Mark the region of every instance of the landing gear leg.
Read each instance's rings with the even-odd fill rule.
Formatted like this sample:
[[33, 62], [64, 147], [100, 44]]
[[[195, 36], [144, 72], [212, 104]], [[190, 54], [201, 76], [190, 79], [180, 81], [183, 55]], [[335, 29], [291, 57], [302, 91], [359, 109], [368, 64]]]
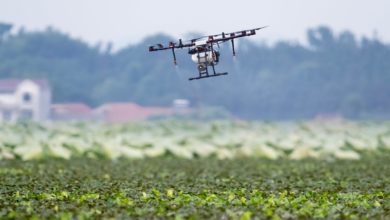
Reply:
[[216, 73], [215, 68], [215, 66], [212, 62], [211, 66], [213, 71], [213, 74], [210, 75], [208, 71], [208, 66], [204, 64], [199, 64], [198, 67], [199, 73], [199, 77], [189, 78], [189, 80], [194, 80], [206, 78], [219, 76], [223, 75], [227, 75], [228, 74], [227, 72], [221, 73]]

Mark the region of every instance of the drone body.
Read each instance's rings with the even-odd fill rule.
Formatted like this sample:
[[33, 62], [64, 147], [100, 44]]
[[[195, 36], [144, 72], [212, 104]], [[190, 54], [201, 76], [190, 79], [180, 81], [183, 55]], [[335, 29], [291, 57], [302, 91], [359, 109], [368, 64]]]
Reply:
[[[171, 42], [166, 46], [159, 44], [149, 47], [150, 52], [162, 50], [171, 50], [172, 52], [174, 62], [175, 66], [177, 64], [176, 59], [175, 49], [189, 48], [188, 52], [191, 56], [192, 61], [196, 63], [199, 74], [199, 76], [191, 78], [188, 80], [200, 79], [218, 76], [227, 75], [227, 72], [220, 73], [216, 73], [215, 68], [219, 61], [220, 53], [214, 47], [216, 44], [219, 48], [219, 43], [223, 43], [231, 40], [233, 56], [237, 55], [235, 51], [234, 39], [244, 37], [255, 35], [257, 30], [263, 29], [267, 27], [265, 27], [229, 33], [225, 33], [214, 35], [193, 39], [188, 42], [183, 44], [183, 42], [180, 38], [178, 43]], [[212, 73], [209, 73], [209, 66], [212, 70]]]

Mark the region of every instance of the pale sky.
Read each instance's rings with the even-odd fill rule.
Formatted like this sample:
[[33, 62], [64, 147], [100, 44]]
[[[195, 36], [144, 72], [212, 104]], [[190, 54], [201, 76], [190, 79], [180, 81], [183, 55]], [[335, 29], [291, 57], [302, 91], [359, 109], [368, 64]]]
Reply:
[[271, 26], [252, 38], [254, 41], [272, 43], [279, 40], [285, 40], [305, 42], [307, 28], [322, 25], [327, 25], [337, 32], [344, 30], [350, 30], [359, 36], [373, 37], [375, 32], [380, 40], [390, 43], [390, 0], [384, 0], [245, 0], [236, 1], [208, 0], [198, 0], [194, 1], [182, 0], [137, 0], [0, 0], [0, 22], [6, 22], [13, 23], [17, 29], [22, 26], [27, 30], [42, 30], [50, 25], [61, 31], [88, 42], [92, 45], [101, 42], [105, 43], [111, 41], [117, 48], [141, 41], [144, 37], [161, 32], [168, 34], [174, 37], [184, 37], [187, 32], [199, 32], [207, 34], [235, 31], [268, 25]]

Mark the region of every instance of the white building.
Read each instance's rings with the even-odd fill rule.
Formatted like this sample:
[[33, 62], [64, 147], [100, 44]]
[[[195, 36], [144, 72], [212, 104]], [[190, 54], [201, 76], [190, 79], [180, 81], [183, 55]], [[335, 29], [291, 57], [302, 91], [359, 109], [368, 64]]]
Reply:
[[51, 93], [50, 89], [46, 80], [31, 80], [27, 79], [23, 80], [13, 79], [4, 79], [0, 81], [0, 122], [5, 121], [14, 122], [20, 120], [24, 120], [43, 121], [49, 119], [51, 100]]

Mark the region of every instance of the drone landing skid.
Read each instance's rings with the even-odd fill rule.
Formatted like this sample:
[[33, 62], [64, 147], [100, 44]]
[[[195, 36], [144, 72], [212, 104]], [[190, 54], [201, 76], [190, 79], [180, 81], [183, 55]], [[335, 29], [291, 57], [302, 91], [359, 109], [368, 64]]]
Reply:
[[198, 65], [199, 76], [197, 77], [189, 78], [190, 82], [192, 80], [195, 80], [207, 78], [219, 76], [225, 75], [229, 74], [227, 72], [221, 73], [216, 73], [215, 69], [215, 65], [213, 62], [211, 65], [213, 72], [212, 74], [209, 74], [208, 68], [209, 66], [207, 65]]
[[198, 77], [189, 78], [190, 82], [191, 80], [195, 80], [207, 78], [219, 76], [225, 75], [229, 74], [226, 72], [224, 73], [217, 73], [209, 75], [205, 75], [203, 76], [201, 75]]

